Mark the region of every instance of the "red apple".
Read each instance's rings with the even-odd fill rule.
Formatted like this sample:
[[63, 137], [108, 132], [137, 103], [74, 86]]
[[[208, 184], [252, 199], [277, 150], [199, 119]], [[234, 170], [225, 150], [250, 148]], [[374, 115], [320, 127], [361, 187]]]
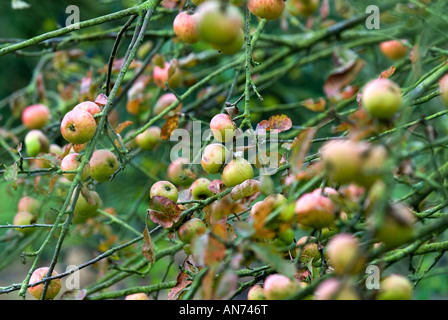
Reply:
[[192, 170], [188, 169], [190, 161], [185, 158], [178, 158], [173, 161], [168, 167], [167, 177], [169, 181], [176, 185], [181, 186], [187, 186], [191, 184], [196, 176]]
[[213, 117], [210, 122], [210, 128], [216, 140], [220, 142], [226, 142], [232, 140], [235, 134], [236, 126], [229, 115], [221, 113], [223, 114], [218, 114]]
[[264, 294], [264, 290], [262, 286], [258, 285], [254, 285], [256, 286], [252, 286], [250, 290], [248, 291], [247, 298], [249, 300], [266, 300], [266, 298]]
[[376, 79], [366, 84], [362, 92], [362, 104], [365, 110], [373, 117], [380, 119], [391, 119], [397, 112], [400, 108], [402, 103], [402, 94], [399, 86], [389, 79]]
[[[77, 153], [70, 153], [63, 158], [61, 162], [61, 170], [66, 171], [73, 171], [78, 169], [81, 164], [81, 158], [79, 154]], [[84, 167], [81, 176], [81, 180], [84, 181], [89, 177], [90, 173], [90, 166], [88, 162]], [[73, 181], [76, 175], [76, 173], [67, 173], [63, 174], [68, 180]]]
[[175, 18], [173, 24], [173, 30], [177, 37], [182, 41], [188, 43], [193, 44], [199, 41], [198, 22], [198, 14], [190, 14], [184, 11], [178, 14]]
[[285, 7], [285, 1], [281, 0], [248, 0], [248, 7], [250, 12], [258, 17], [263, 18], [269, 20], [274, 20], [280, 17]]
[[149, 300], [148, 296], [144, 293], [136, 293], [134, 294], [126, 295], [125, 300]]
[[[47, 300], [51, 300], [55, 298], [58, 294], [61, 288], [61, 279], [52, 279], [49, 283], [44, 299]], [[35, 270], [32, 274], [29, 281], [30, 285], [38, 282], [46, 278], [48, 273], [49, 269], [48, 267], [43, 267]], [[46, 283], [42, 283], [28, 288], [29, 293], [36, 299], [41, 299], [41, 298], [45, 284]], [[53, 270], [51, 276], [56, 276], [59, 274]]]
[[[80, 110], [78, 109], [84, 110], [88, 112], [93, 116], [94, 116], [97, 114], [101, 113], [101, 109], [96, 103], [89, 101], [85, 101], [80, 103], [73, 108], [73, 110]], [[97, 118], [96, 120], [97, 124], [99, 122], [99, 118]]]
[[33, 214], [37, 214], [39, 212], [41, 205], [40, 201], [36, 199], [29, 196], [24, 196], [19, 200], [18, 207], [18, 212], [22, 212], [23, 211], [28, 212]]
[[90, 168], [90, 174], [93, 179], [99, 182], [104, 182], [109, 181], [111, 176], [118, 170], [119, 166], [118, 160], [114, 153], [106, 149], [101, 149], [99, 150], [95, 150], [89, 162]]
[[320, 229], [332, 226], [336, 218], [335, 214], [336, 208], [331, 199], [326, 195], [335, 194], [338, 192], [331, 188], [324, 188], [324, 194], [322, 194], [322, 189], [318, 188], [314, 192], [305, 194], [297, 200], [295, 209], [296, 221], [302, 226], [316, 229]]
[[93, 137], [96, 131], [96, 122], [93, 116], [87, 111], [80, 109], [70, 111], [65, 115], [61, 123], [61, 132], [64, 138], [69, 142], [75, 144], [83, 144], [89, 142]]
[[[176, 96], [172, 93], [166, 93], [159, 97], [153, 109], [154, 115], [158, 115], [162, 112], [172, 104], [177, 101], [177, 100]], [[183, 105], [181, 102], [175, 109], [167, 113], [164, 117], [166, 118], [170, 115], [175, 113], [179, 113], [182, 109]]]
[[153, 76], [154, 82], [159, 88], [164, 89], [166, 88], [166, 84], [167, 82], [170, 88], [174, 89], [180, 86], [181, 82], [181, 74], [179, 68], [175, 66], [168, 62], [165, 62], [164, 67], [162, 68], [156, 65], [153, 70]]
[[219, 172], [225, 163], [228, 155], [228, 149], [224, 145], [217, 143], [212, 143], [207, 146], [204, 150], [201, 160], [201, 165], [204, 170], [205, 171], [210, 174], [215, 174]]
[[299, 290], [301, 286], [299, 282], [295, 279], [291, 279], [283, 275], [278, 274], [274, 274], [267, 277], [264, 283], [263, 290], [264, 288], [264, 294], [267, 300], [282, 300], [290, 296], [295, 293]]
[[351, 286], [347, 284], [343, 284], [341, 281], [334, 278], [329, 279], [325, 280], [317, 286], [315, 293], [315, 299], [318, 300], [361, 300], [358, 294]]
[[36, 105], [31, 105], [24, 109], [21, 116], [22, 122], [25, 127], [29, 129], [40, 129], [44, 127], [48, 122], [50, 114], [48, 107], [42, 104], [34, 104]]
[[330, 265], [333, 267], [335, 272], [339, 274], [355, 274], [360, 272], [364, 269], [366, 260], [364, 256], [361, 251], [360, 246], [358, 239], [349, 234], [342, 233], [332, 237], [327, 246], [327, 254], [329, 261]]
[[380, 43], [380, 49], [383, 54], [387, 57], [393, 60], [398, 60], [403, 58], [407, 55], [408, 51], [408, 49], [406, 45], [405, 47], [406, 40], [388, 40], [390, 41], [385, 41]]

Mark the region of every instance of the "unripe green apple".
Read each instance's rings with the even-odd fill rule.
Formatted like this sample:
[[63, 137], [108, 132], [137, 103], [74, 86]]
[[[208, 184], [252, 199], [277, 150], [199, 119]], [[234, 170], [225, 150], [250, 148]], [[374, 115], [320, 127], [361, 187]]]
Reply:
[[168, 167], [167, 176], [169, 181], [176, 185], [181, 186], [187, 186], [191, 184], [196, 176], [192, 170], [188, 169], [190, 161], [185, 158], [178, 158], [173, 161]]
[[214, 195], [214, 193], [208, 188], [210, 184], [210, 180], [209, 180], [205, 178], [200, 178], [196, 180], [195, 180], [190, 187], [190, 191], [192, 195], [193, 199], [199, 200], [203, 200], [208, 198]]
[[198, 20], [198, 13], [190, 14], [185, 11], [181, 11], [175, 18], [173, 22], [173, 30], [177, 37], [182, 41], [191, 44], [193, 44], [199, 41]]
[[252, 166], [248, 161], [241, 157], [236, 157], [227, 164], [224, 168], [221, 174], [221, 179], [226, 186], [230, 188], [240, 184], [249, 179], [253, 179], [254, 173]]
[[250, 12], [256, 16], [269, 20], [274, 20], [280, 17], [285, 7], [285, 1], [281, 0], [248, 0], [248, 8]]
[[249, 300], [266, 300], [263, 287], [259, 285], [254, 285], [256, 286], [252, 286], [250, 290], [248, 291], [247, 298]]
[[134, 294], [126, 295], [125, 300], [149, 300], [148, 296], [144, 293], [136, 293]]
[[219, 45], [223, 45], [232, 42], [237, 36], [243, 25], [243, 18], [238, 8], [230, 4], [213, 0], [212, 0], [201, 3], [198, 8], [198, 17], [199, 15], [198, 27], [200, 38], [205, 41]]
[[302, 16], [307, 17], [311, 15], [315, 12], [316, 12], [319, 7], [320, 1], [318, 0], [288, 0], [286, 3], [286, 8], [292, 15], [297, 16]]
[[400, 275], [396, 274], [391, 274], [393, 275], [388, 276], [381, 281], [380, 288], [375, 299], [380, 300], [411, 300], [413, 293], [413, 287], [411, 282], [406, 278]]
[[[91, 101], [85, 101], [80, 103], [73, 108], [73, 110], [84, 110], [88, 112], [93, 116], [94, 116], [97, 114], [101, 113], [101, 108], [95, 103]], [[97, 124], [99, 122], [99, 118], [97, 118], [96, 120]]]
[[383, 54], [387, 57], [393, 60], [398, 60], [403, 58], [407, 55], [408, 51], [408, 48], [403, 44], [407, 42], [406, 40], [388, 40], [390, 41], [385, 41], [380, 43], [380, 49]]
[[367, 188], [370, 188], [377, 180], [381, 178], [388, 156], [388, 153], [385, 147], [381, 145], [370, 147], [366, 152], [363, 153], [362, 159], [363, 159], [362, 163], [361, 172], [355, 180], [358, 184]]
[[[30, 225], [35, 223], [36, 219], [34, 215], [30, 213], [25, 211], [21, 211], [16, 214], [14, 218], [13, 224], [19, 226]], [[16, 228], [16, 230], [21, 232], [22, 234], [27, 235], [31, 234], [35, 229], [34, 227], [30, 228]]]
[[97, 192], [93, 191], [88, 191], [90, 197], [93, 203], [89, 203], [83, 195], [84, 194], [80, 193], [75, 206], [73, 214], [74, 214], [73, 219], [73, 223], [81, 223], [85, 222], [89, 218], [93, 218], [99, 214], [97, 210], [102, 207], [102, 202]]
[[26, 107], [22, 113], [21, 119], [24, 126], [28, 129], [40, 129], [44, 127], [48, 122], [50, 114], [48, 107], [42, 104], [29, 105], [31, 106]]
[[201, 165], [204, 170], [205, 171], [210, 174], [215, 174], [219, 172], [225, 163], [228, 155], [228, 149], [224, 145], [217, 143], [212, 143], [207, 146], [204, 150], [201, 160]]
[[119, 166], [118, 160], [114, 153], [106, 149], [101, 149], [99, 150], [95, 150], [89, 162], [90, 168], [90, 174], [93, 179], [99, 182], [104, 182], [109, 181], [111, 175], [112, 175], [118, 170]]
[[[70, 153], [63, 158], [60, 166], [62, 171], [73, 171], [78, 169], [81, 164], [81, 159], [77, 160], [81, 156], [77, 153]], [[89, 177], [90, 173], [90, 166], [88, 162], [84, 167], [81, 176], [81, 180], [84, 181]], [[65, 173], [63, 174], [68, 180], [73, 181], [76, 175], [76, 173]]]
[[333, 181], [340, 184], [344, 184], [355, 181], [359, 177], [363, 163], [363, 155], [366, 150], [368, 150], [368, 144], [363, 142], [357, 142], [350, 140], [336, 140], [325, 143], [320, 150], [321, 158], [325, 167], [328, 177]]
[[192, 218], [181, 225], [177, 232], [179, 239], [183, 242], [187, 244], [191, 244], [192, 240], [196, 237], [200, 235], [205, 233], [207, 231], [207, 227], [205, 223], [201, 220], [198, 218]]
[[42, 131], [38, 130], [32, 130], [27, 133], [27, 134], [24, 141], [26, 150], [28, 154], [30, 157], [34, 157], [38, 155], [40, 153], [48, 153], [50, 144], [48, 139], [46, 136]]
[[[385, 246], [389, 249], [398, 247], [404, 244], [413, 238], [414, 232], [414, 225], [416, 221], [415, 216], [407, 206], [399, 204], [394, 204], [389, 206], [384, 216], [382, 223], [374, 229], [374, 236], [378, 241], [383, 242]], [[368, 221], [369, 225], [373, 227], [375, 222], [374, 216], [370, 216]]]
[[22, 211], [31, 213], [32, 214], [36, 214], [39, 212], [41, 205], [40, 201], [36, 199], [29, 196], [24, 196], [19, 200], [18, 207], [18, 212], [22, 212]]
[[304, 236], [297, 241], [296, 245], [297, 249], [296, 250], [296, 254], [302, 253], [300, 255], [299, 261], [303, 263], [303, 264], [307, 264], [312, 261], [314, 263], [320, 260], [321, 259], [321, 255], [320, 253], [318, 244], [316, 243], [316, 239], [312, 236], [309, 240], [307, 236]]
[[278, 274], [274, 274], [267, 277], [264, 283], [263, 287], [265, 296], [267, 300], [282, 300], [290, 296], [299, 290], [301, 286], [299, 282], [295, 279], [291, 279], [283, 275]]
[[[172, 93], [167, 93], [160, 96], [155, 105], [153, 111], [155, 115], [159, 115], [162, 112], [172, 104], [177, 101], [177, 97]], [[166, 118], [172, 113], [179, 113], [182, 109], [183, 105], [181, 102], [175, 109], [165, 115], [165, 119]]]
[[150, 151], [154, 149], [160, 141], [161, 139], [161, 130], [159, 127], [155, 126], [151, 126], [143, 132], [138, 135], [137, 135], [135, 139], [137, 144], [141, 149]]
[[[52, 300], [57, 296], [60, 291], [61, 287], [61, 279], [52, 279], [49, 283], [44, 299], [45, 300]], [[38, 282], [46, 278], [48, 273], [49, 269], [48, 267], [43, 267], [35, 270], [32, 274], [29, 281], [30, 285]], [[41, 299], [41, 298], [45, 284], [46, 283], [42, 283], [28, 288], [28, 292], [36, 299]], [[59, 275], [54, 269], [51, 275], [53, 277]]]
[[329, 279], [325, 280], [317, 286], [315, 293], [315, 300], [360, 300], [359, 294], [349, 285], [345, 284], [338, 280], [334, 278]]
[[294, 240], [294, 230], [290, 228], [287, 228], [289, 229], [279, 231], [277, 234], [277, 237], [274, 239], [273, 244], [278, 247], [287, 247], [291, 245]]
[[336, 218], [335, 214], [336, 208], [332, 201], [327, 195], [336, 194], [338, 192], [331, 188], [325, 188], [324, 192], [326, 195], [322, 194], [322, 189], [318, 188], [314, 192], [305, 194], [297, 200], [295, 208], [296, 220], [299, 225], [316, 229], [320, 229], [332, 226]]
[[96, 131], [96, 122], [94, 118], [88, 111], [80, 109], [69, 111], [64, 117], [61, 123], [61, 132], [64, 138], [69, 142], [75, 144], [83, 144], [89, 142], [93, 137]]
[[244, 33], [241, 28], [240, 30], [234, 39], [233, 39], [229, 42], [224, 44], [220, 44], [210, 43], [212, 47], [226, 55], [231, 55], [236, 53], [240, 51], [244, 43], [245, 38]]
[[337, 274], [355, 274], [360, 272], [364, 269], [366, 260], [364, 256], [361, 251], [360, 246], [358, 239], [349, 234], [342, 233], [332, 237], [327, 246], [327, 254], [330, 264], [334, 269]]
[[402, 94], [399, 86], [389, 79], [375, 79], [367, 84], [363, 89], [361, 101], [364, 108], [372, 117], [380, 119], [391, 119], [397, 112], [401, 106], [402, 102]]
[[216, 140], [220, 142], [226, 142], [232, 140], [235, 134], [236, 126], [229, 115], [225, 114], [217, 114], [211, 119], [210, 124], [210, 128]]
[[177, 203], [178, 197], [178, 191], [177, 189], [171, 182], [167, 181], [159, 181], [154, 184], [153, 185], [150, 190], [150, 198], [152, 198], [155, 196], [161, 196], [165, 197], [169, 199], [175, 203]]

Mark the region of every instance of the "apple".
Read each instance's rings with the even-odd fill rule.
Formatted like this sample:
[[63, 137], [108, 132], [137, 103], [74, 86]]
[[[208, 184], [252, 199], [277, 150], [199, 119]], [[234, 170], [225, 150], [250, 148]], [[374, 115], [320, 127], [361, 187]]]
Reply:
[[161, 140], [161, 129], [156, 126], [152, 126], [148, 128], [143, 132], [138, 135], [137, 135], [135, 139], [137, 144], [141, 149], [149, 151], [153, 150]]
[[296, 254], [302, 253], [300, 255], [299, 261], [303, 263], [303, 264], [307, 264], [311, 262], [315, 263], [321, 259], [321, 255], [319, 249], [319, 247], [316, 241], [316, 238], [312, 237], [311, 236], [309, 240], [307, 236], [304, 236], [297, 241], [296, 246]]
[[[36, 217], [32, 214], [30, 212], [22, 211], [16, 214], [13, 221], [13, 224], [19, 226], [30, 225], [35, 223], [36, 221]], [[31, 228], [16, 228], [16, 230], [21, 232], [22, 234], [27, 235], [31, 234], [35, 229], [33, 226], [33, 228], [29, 227]]]
[[176, 185], [181, 186], [187, 186], [191, 184], [196, 175], [188, 168], [190, 161], [187, 159], [182, 157], [176, 159], [168, 166], [167, 175], [169, 181]]
[[[70, 153], [63, 158], [61, 162], [61, 170], [64, 171], [73, 171], [78, 169], [81, 164], [81, 158], [79, 154], [77, 153]], [[88, 162], [84, 167], [81, 176], [81, 180], [84, 181], [89, 177], [90, 173], [90, 166]], [[73, 181], [76, 175], [76, 173], [65, 173], [62, 175], [68, 179], [68, 180]]]
[[416, 220], [415, 216], [409, 208], [402, 204], [393, 204], [388, 207], [383, 219], [382, 223], [375, 228], [375, 219], [374, 215], [371, 215], [368, 220], [368, 225], [372, 228], [374, 228], [374, 238], [383, 243], [389, 249], [396, 248], [404, 244], [413, 238], [415, 229], [414, 227]]
[[321, 157], [328, 176], [331, 180], [337, 183], [342, 184], [350, 183], [359, 178], [363, 162], [363, 153], [368, 150], [368, 144], [364, 142], [356, 142], [351, 140], [347, 140], [335, 140], [327, 142], [321, 147], [320, 152]]
[[193, 197], [193, 199], [199, 200], [203, 200], [208, 198], [214, 195], [214, 193], [210, 190], [208, 188], [210, 184], [210, 180], [209, 180], [205, 178], [200, 178], [196, 180], [195, 180], [190, 187], [190, 191]]
[[371, 81], [363, 88], [361, 101], [364, 108], [372, 117], [380, 119], [391, 119], [397, 112], [400, 108], [402, 103], [402, 94], [399, 86], [389, 79], [376, 79]]
[[408, 48], [404, 45], [408, 42], [405, 40], [388, 40], [390, 41], [385, 41], [380, 43], [380, 49], [383, 54], [387, 57], [393, 60], [398, 60], [403, 58], [407, 55], [408, 51]]
[[297, 200], [295, 208], [296, 220], [299, 225], [316, 229], [320, 229], [332, 226], [336, 218], [335, 211], [336, 213], [336, 208], [331, 199], [327, 195], [335, 194], [338, 192], [331, 188], [325, 187], [323, 195], [321, 187], [310, 193], [305, 194]]
[[[49, 282], [44, 300], [52, 300], [57, 296], [60, 291], [61, 287], [61, 279], [54, 279]], [[48, 267], [43, 267], [35, 270], [32, 274], [30, 278], [29, 284], [31, 285], [40, 281], [46, 278], [48, 273], [49, 269]], [[37, 285], [29, 287], [28, 291], [33, 297], [37, 299], [41, 299], [41, 298], [45, 284], [46, 283], [42, 283]], [[51, 276], [53, 277], [59, 274], [53, 270]]]
[[351, 235], [344, 233], [336, 234], [328, 243], [327, 248], [327, 255], [330, 264], [337, 274], [355, 274], [360, 272], [364, 269], [366, 260], [361, 251], [358, 239]]
[[245, 159], [241, 157], [236, 157], [227, 164], [224, 168], [221, 174], [221, 179], [226, 186], [230, 188], [240, 184], [249, 179], [252, 179], [254, 175], [254, 172], [251, 164]]
[[[101, 108], [95, 103], [91, 101], [85, 101], [80, 103], [73, 108], [73, 110], [84, 110], [88, 112], [93, 116], [94, 116], [97, 114], [101, 113]], [[97, 124], [99, 122], [99, 118], [97, 118], [96, 120]]]
[[[210, 43], [213, 48], [219, 51], [224, 54], [229, 55], [235, 54], [236, 53], [240, 51], [244, 43], [245, 38], [244, 33], [242, 29], [240, 29], [238, 33], [234, 39], [228, 43], [222, 44], [220, 44]], [[284, 0], [279, 0], [282, 1]]]
[[102, 201], [97, 192], [88, 190], [87, 192], [90, 199], [91, 203], [84, 197], [82, 193], [80, 193], [74, 208], [73, 213], [74, 214], [73, 218], [73, 222], [76, 224], [85, 222], [88, 218], [92, 218], [98, 215], [98, 209], [102, 207]]
[[[154, 114], [154, 115], [158, 115], [162, 112], [172, 104], [177, 101], [177, 97], [172, 93], [167, 93], [160, 96], [155, 105], [153, 110]], [[170, 114], [177, 113], [181, 112], [183, 105], [181, 102], [175, 109], [169, 112], [163, 117], [168, 118]]]
[[228, 155], [228, 149], [224, 145], [217, 143], [213, 143], [206, 146], [203, 153], [201, 160], [201, 165], [205, 172], [212, 174], [220, 173], [219, 172], [225, 163]]
[[248, 292], [247, 297], [248, 300], [266, 300], [263, 287], [259, 285], [253, 285]]
[[136, 293], [134, 294], [126, 295], [125, 300], [149, 300], [148, 296], [144, 293]]
[[41, 205], [40, 201], [32, 197], [28, 196], [24, 196], [19, 200], [18, 207], [18, 212], [22, 212], [23, 211], [28, 212], [32, 214], [36, 214], [39, 212]]
[[166, 88], [166, 84], [167, 82], [170, 88], [174, 89], [180, 86], [181, 82], [181, 73], [178, 67], [173, 65], [173, 67], [170, 62], [165, 62], [164, 67], [162, 68], [156, 65], [153, 70], [153, 76], [154, 82], [159, 88], [164, 89]]
[[61, 123], [61, 132], [64, 138], [69, 142], [73, 144], [83, 144], [89, 142], [93, 137], [96, 131], [96, 122], [93, 116], [86, 110], [79, 109], [69, 111], [64, 117]]
[[198, 5], [198, 29], [200, 37], [203, 40], [218, 45], [224, 45], [233, 41], [237, 36], [243, 26], [243, 18], [238, 8], [232, 4], [211, 0]]
[[119, 166], [118, 160], [114, 153], [106, 149], [100, 149], [94, 151], [91, 158], [89, 162], [90, 168], [90, 174], [93, 179], [99, 182], [104, 182], [109, 181], [111, 176], [118, 170]]
[[256, 16], [269, 20], [274, 20], [279, 18], [283, 12], [285, 7], [285, 1], [281, 0], [248, 0], [248, 8], [250, 12]]
[[74, 152], [78, 153], [84, 150], [87, 145], [87, 143], [83, 144], [76, 144], [72, 145]]
[[48, 122], [50, 116], [50, 112], [47, 106], [40, 104], [30, 105], [30, 106], [26, 107], [22, 113], [21, 118], [23, 125], [28, 129], [40, 129], [44, 127]]
[[445, 75], [439, 79], [439, 85], [441, 93], [441, 99], [447, 107], [448, 105], [448, 74]]
[[321, 2], [318, 0], [288, 0], [286, 3], [286, 8], [292, 15], [297, 16], [302, 16], [307, 17], [311, 15], [317, 11]]
[[56, 144], [50, 144], [49, 148], [49, 152], [58, 156], [61, 157], [64, 153], [63, 149], [58, 145]]
[[42, 131], [38, 130], [31, 130], [26, 134], [24, 142], [25, 146], [27, 152], [30, 157], [34, 157], [38, 155], [40, 153], [48, 153], [50, 144], [48, 139], [47, 137]]
[[226, 142], [232, 140], [235, 134], [236, 126], [229, 115], [221, 113], [223, 114], [218, 114], [213, 117], [210, 122], [210, 128], [216, 140], [220, 142]]
[[386, 277], [382, 280], [380, 284], [380, 288], [376, 296], [376, 300], [411, 300], [413, 293], [413, 287], [411, 282], [406, 278], [397, 274], [393, 274]]
[[154, 184], [153, 185], [150, 190], [150, 196], [151, 200], [154, 196], [162, 196], [167, 198], [171, 200], [175, 203], [177, 202], [178, 198], [178, 191], [177, 189], [171, 182], [167, 181], [159, 181]]
[[193, 44], [199, 41], [198, 22], [198, 13], [190, 14], [185, 11], [181, 11], [175, 18], [173, 22], [173, 30], [177, 37], [182, 41], [191, 44]]
[[361, 300], [358, 294], [351, 286], [347, 284], [343, 284], [340, 280], [333, 278], [325, 280], [319, 284], [315, 291], [315, 300]]
[[177, 232], [179, 239], [183, 242], [187, 244], [191, 244], [193, 239], [198, 236], [205, 233], [207, 231], [207, 227], [206, 225], [201, 219], [197, 218], [192, 218], [181, 225]]
[[264, 294], [267, 300], [283, 300], [295, 293], [301, 288], [300, 282], [295, 279], [291, 279], [283, 275], [278, 274], [274, 274], [268, 276], [265, 281], [263, 287]]
[[381, 145], [373, 146], [363, 153], [362, 160], [361, 172], [355, 180], [358, 184], [364, 187], [369, 188], [379, 179], [380, 179], [385, 168], [385, 165], [388, 158], [388, 153], [385, 147]]

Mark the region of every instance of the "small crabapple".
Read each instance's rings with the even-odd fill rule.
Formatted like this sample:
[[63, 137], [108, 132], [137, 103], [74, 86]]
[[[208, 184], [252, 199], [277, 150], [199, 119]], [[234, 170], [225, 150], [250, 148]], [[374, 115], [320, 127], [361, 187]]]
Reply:
[[254, 172], [251, 164], [245, 159], [241, 157], [236, 157], [227, 164], [224, 168], [221, 174], [221, 179], [226, 186], [230, 188], [242, 183], [247, 180], [252, 179], [254, 175]]
[[114, 153], [106, 149], [100, 149], [94, 151], [91, 158], [89, 162], [90, 168], [90, 174], [93, 179], [99, 182], [104, 182], [109, 181], [110, 177], [118, 170], [119, 166], [118, 160]]
[[90, 141], [93, 137], [96, 131], [96, 122], [94, 118], [88, 111], [81, 109], [76, 109], [68, 112], [64, 117], [61, 123], [61, 132], [64, 138], [69, 142], [75, 144], [83, 144]]
[[40, 129], [44, 127], [48, 122], [50, 114], [48, 107], [42, 104], [29, 105], [31, 106], [26, 107], [22, 113], [21, 119], [24, 126], [28, 129]]
[[187, 244], [191, 244], [192, 240], [196, 237], [206, 232], [207, 231], [207, 227], [205, 223], [201, 220], [198, 218], [192, 218], [186, 222], [181, 225], [177, 232], [179, 239], [183, 242]]
[[150, 190], [150, 196], [151, 200], [154, 196], [162, 196], [167, 198], [176, 203], [178, 199], [178, 191], [177, 189], [171, 182], [167, 181], [159, 181], [154, 184], [153, 185]]
[[372, 117], [380, 119], [391, 119], [397, 112], [400, 108], [402, 103], [402, 94], [397, 84], [388, 79], [376, 79], [371, 81], [363, 88], [361, 101], [364, 108]]
[[[57, 296], [60, 291], [61, 287], [61, 279], [54, 279], [49, 282], [45, 296], [43, 300], [52, 300]], [[40, 281], [47, 277], [49, 269], [48, 267], [43, 267], [35, 270], [32, 274], [29, 281], [30, 285], [31, 285]], [[33, 297], [37, 299], [41, 299], [41, 298], [45, 284], [46, 283], [42, 283], [37, 285], [29, 287], [28, 291]], [[51, 275], [53, 277], [59, 275], [54, 269]]]

